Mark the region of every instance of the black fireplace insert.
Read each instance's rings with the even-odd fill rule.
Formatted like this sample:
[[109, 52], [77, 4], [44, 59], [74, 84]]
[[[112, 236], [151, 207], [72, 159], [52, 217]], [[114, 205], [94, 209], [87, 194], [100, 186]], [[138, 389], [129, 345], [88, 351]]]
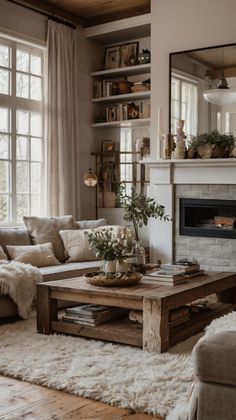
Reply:
[[236, 238], [236, 200], [227, 200], [203, 199], [181, 198], [180, 201], [180, 235], [225, 238]]

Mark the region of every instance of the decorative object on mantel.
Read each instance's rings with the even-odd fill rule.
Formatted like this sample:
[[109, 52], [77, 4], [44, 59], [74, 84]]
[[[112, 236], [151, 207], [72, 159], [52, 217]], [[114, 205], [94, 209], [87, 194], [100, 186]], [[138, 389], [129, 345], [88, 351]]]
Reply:
[[174, 149], [175, 146], [174, 141], [174, 135], [170, 134], [163, 134], [162, 137], [162, 159], [171, 159], [172, 153]]
[[176, 159], [185, 159], [186, 152], [186, 148], [185, 139], [186, 138], [185, 134], [183, 130], [184, 124], [184, 120], [179, 120], [179, 125], [177, 129], [177, 134], [175, 135], [176, 139], [176, 145], [175, 149], [173, 153], [173, 158]]
[[197, 136], [192, 138], [190, 145], [191, 148], [197, 150], [198, 156], [204, 159], [215, 158], [227, 158], [231, 153], [231, 151], [235, 150], [235, 142], [236, 140], [233, 134], [221, 134], [218, 130], [214, 130], [207, 133], [203, 133]]

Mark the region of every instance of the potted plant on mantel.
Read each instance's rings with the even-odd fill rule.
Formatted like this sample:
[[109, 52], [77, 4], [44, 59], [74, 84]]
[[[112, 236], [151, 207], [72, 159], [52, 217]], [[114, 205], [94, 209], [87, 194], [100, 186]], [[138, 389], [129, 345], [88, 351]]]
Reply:
[[203, 133], [192, 138], [189, 144], [188, 148], [191, 150], [196, 150], [199, 156], [204, 159], [215, 158], [226, 158], [230, 156], [231, 151], [235, 145], [235, 137], [231, 134], [223, 134], [216, 130], [210, 131], [212, 132]]

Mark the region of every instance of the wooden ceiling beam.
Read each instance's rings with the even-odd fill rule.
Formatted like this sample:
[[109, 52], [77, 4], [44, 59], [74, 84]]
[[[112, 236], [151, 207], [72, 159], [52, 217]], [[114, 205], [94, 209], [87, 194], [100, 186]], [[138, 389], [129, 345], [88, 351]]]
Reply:
[[88, 27], [101, 24], [118, 20], [132, 17], [144, 14], [150, 13], [150, 4], [146, 5], [145, 5], [133, 7], [123, 11], [119, 11], [108, 13], [105, 12], [107, 11], [103, 11], [103, 14], [86, 18], [84, 21], [84, 27]]
[[65, 10], [57, 6], [55, 6], [51, 4], [46, 1], [38, 0], [26, 0], [22, 1], [20, 0], [16, 2], [24, 4], [29, 5], [31, 5], [35, 10], [36, 12], [38, 9], [39, 13], [41, 11], [45, 12], [50, 15], [54, 15], [64, 19], [67, 20], [71, 21], [72, 23], [77, 24], [84, 25], [84, 19], [81, 17]]

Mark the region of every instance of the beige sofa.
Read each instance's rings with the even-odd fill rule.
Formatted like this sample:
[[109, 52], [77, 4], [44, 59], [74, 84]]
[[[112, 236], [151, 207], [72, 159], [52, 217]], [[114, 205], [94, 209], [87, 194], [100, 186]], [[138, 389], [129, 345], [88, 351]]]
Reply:
[[[79, 276], [85, 273], [91, 272], [97, 269], [100, 265], [100, 261], [83, 261], [81, 262], [72, 262], [68, 263], [64, 262], [59, 265], [55, 265], [40, 267], [39, 269], [43, 277], [43, 281], [50, 281], [71, 278], [75, 276]], [[0, 244], [5, 252], [7, 253], [6, 245], [32, 245], [32, 238], [27, 228], [25, 226], [20, 228], [0, 228]], [[0, 318], [17, 315], [18, 312], [15, 303], [7, 296], [0, 293]], [[79, 228], [87, 229], [105, 225], [107, 220], [101, 219], [97, 221], [86, 221], [76, 222]]]

